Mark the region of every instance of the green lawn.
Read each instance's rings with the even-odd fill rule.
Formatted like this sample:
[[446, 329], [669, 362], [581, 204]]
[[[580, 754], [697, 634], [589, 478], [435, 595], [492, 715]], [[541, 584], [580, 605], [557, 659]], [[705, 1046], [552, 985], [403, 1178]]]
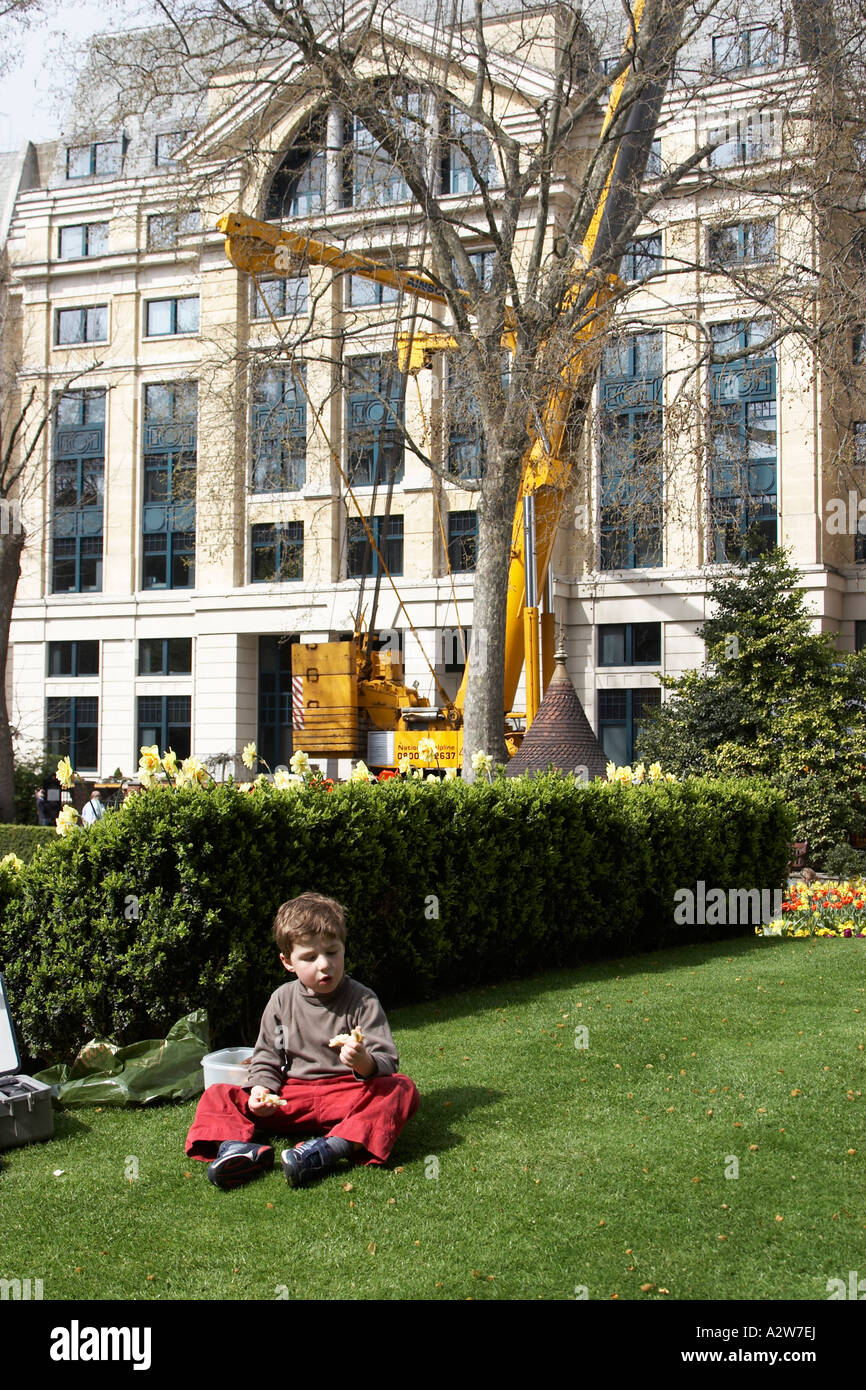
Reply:
[[[863, 1085], [866, 1014], [865, 943], [839, 940], [761, 940], [749, 938], [545, 974], [391, 1012], [403, 1068], [419, 1085], [422, 1106], [402, 1135], [388, 1169], [360, 1168], [307, 1190], [291, 1191], [278, 1170], [244, 1189], [223, 1194], [206, 1182], [204, 1165], [184, 1159], [183, 1140], [194, 1110], [192, 1103], [131, 1112], [85, 1109], [56, 1113], [56, 1140], [5, 1153], [0, 1181], [1, 1276], [43, 1278], [45, 1299], [390, 1298], [573, 1299], [583, 1286], [591, 1299], [827, 1299], [827, 1281], [862, 1267], [866, 1217]], [[575, 1027], [588, 1028], [588, 1048], [576, 1048]]]

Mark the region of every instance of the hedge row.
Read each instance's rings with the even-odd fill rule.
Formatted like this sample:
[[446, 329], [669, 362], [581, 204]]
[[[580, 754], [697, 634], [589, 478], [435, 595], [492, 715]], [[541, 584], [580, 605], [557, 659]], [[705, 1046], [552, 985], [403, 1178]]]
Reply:
[[219, 1042], [252, 1040], [267, 994], [285, 978], [270, 934], [278, 903], [308, 889], [334, 896], [348, 908], [347, 968], [391, 1005], [581, 959], [741, 933], [745, 928], [674, 923], [674, 893], [703, 879], [707, 885], [773, 887], [783, 882], [791, 820], [780, 795], [765, 783], [692, 781], [636, 787], [581, 783], [551, 773], [543, 777], [485, 782], [350, 784], [327, 791], [278, 791], [266, 785], [248, 794], [228, 784], [205, 791], [157, 789], [135, 798], [88, 830], [77, 830], [39, 850], [18, 879], [0, 875], [0, 957], [21, 1038], [32, 1059], [66, 1060], [94, 1033], [126, 1042], [158, 1035], [194, 1007], [206, 1007]]
[[50, 844], [57, 838], [55, 826], [46, 827], [22, 824], [0, 824], [0, 859], [10, 853], [14, 853], [26, 863], [32, 858], [37, 846]]

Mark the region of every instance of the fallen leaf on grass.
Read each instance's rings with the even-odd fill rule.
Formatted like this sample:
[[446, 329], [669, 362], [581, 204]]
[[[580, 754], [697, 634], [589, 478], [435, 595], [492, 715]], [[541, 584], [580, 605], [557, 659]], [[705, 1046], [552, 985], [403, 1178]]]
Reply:
[[345, 1182], [343, 1185], [343, 1190], [348, 1192], [353, 1190], [353, 1184], [350, 1182]]
[[370, 1242], [367, 1246], [367, 1252], [372, 1254], [376, 1253], [376, 1242]]
[[640, 1286], [640, 1292], [646, 1292], [651, 1291], [655, 1286], [650, 1283], [645, 1283]]

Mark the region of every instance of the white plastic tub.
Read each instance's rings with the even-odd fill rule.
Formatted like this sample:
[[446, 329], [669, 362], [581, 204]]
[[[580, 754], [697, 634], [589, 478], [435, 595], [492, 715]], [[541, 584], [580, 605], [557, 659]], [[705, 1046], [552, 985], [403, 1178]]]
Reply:
[[248, 1085], [248, 1072], [253, 1052], [251, 1046], [226, 1048], [206, 1056], [202, 1059], [205, 1088], [214, 1084], [230, 1084], [244, 1086]]

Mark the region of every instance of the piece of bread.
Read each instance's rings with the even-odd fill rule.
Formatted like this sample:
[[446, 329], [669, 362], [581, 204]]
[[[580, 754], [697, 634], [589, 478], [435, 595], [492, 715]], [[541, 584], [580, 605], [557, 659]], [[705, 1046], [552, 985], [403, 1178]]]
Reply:
[[362, 1031], [359, 1027], [354, 1027], [351, 1033], [338, 1034], [329, 1041], [329, 1047], [341, 1047], [350, 1042], [356, 1042], [361, 1045], [364, 1041], [364, 1035]]

